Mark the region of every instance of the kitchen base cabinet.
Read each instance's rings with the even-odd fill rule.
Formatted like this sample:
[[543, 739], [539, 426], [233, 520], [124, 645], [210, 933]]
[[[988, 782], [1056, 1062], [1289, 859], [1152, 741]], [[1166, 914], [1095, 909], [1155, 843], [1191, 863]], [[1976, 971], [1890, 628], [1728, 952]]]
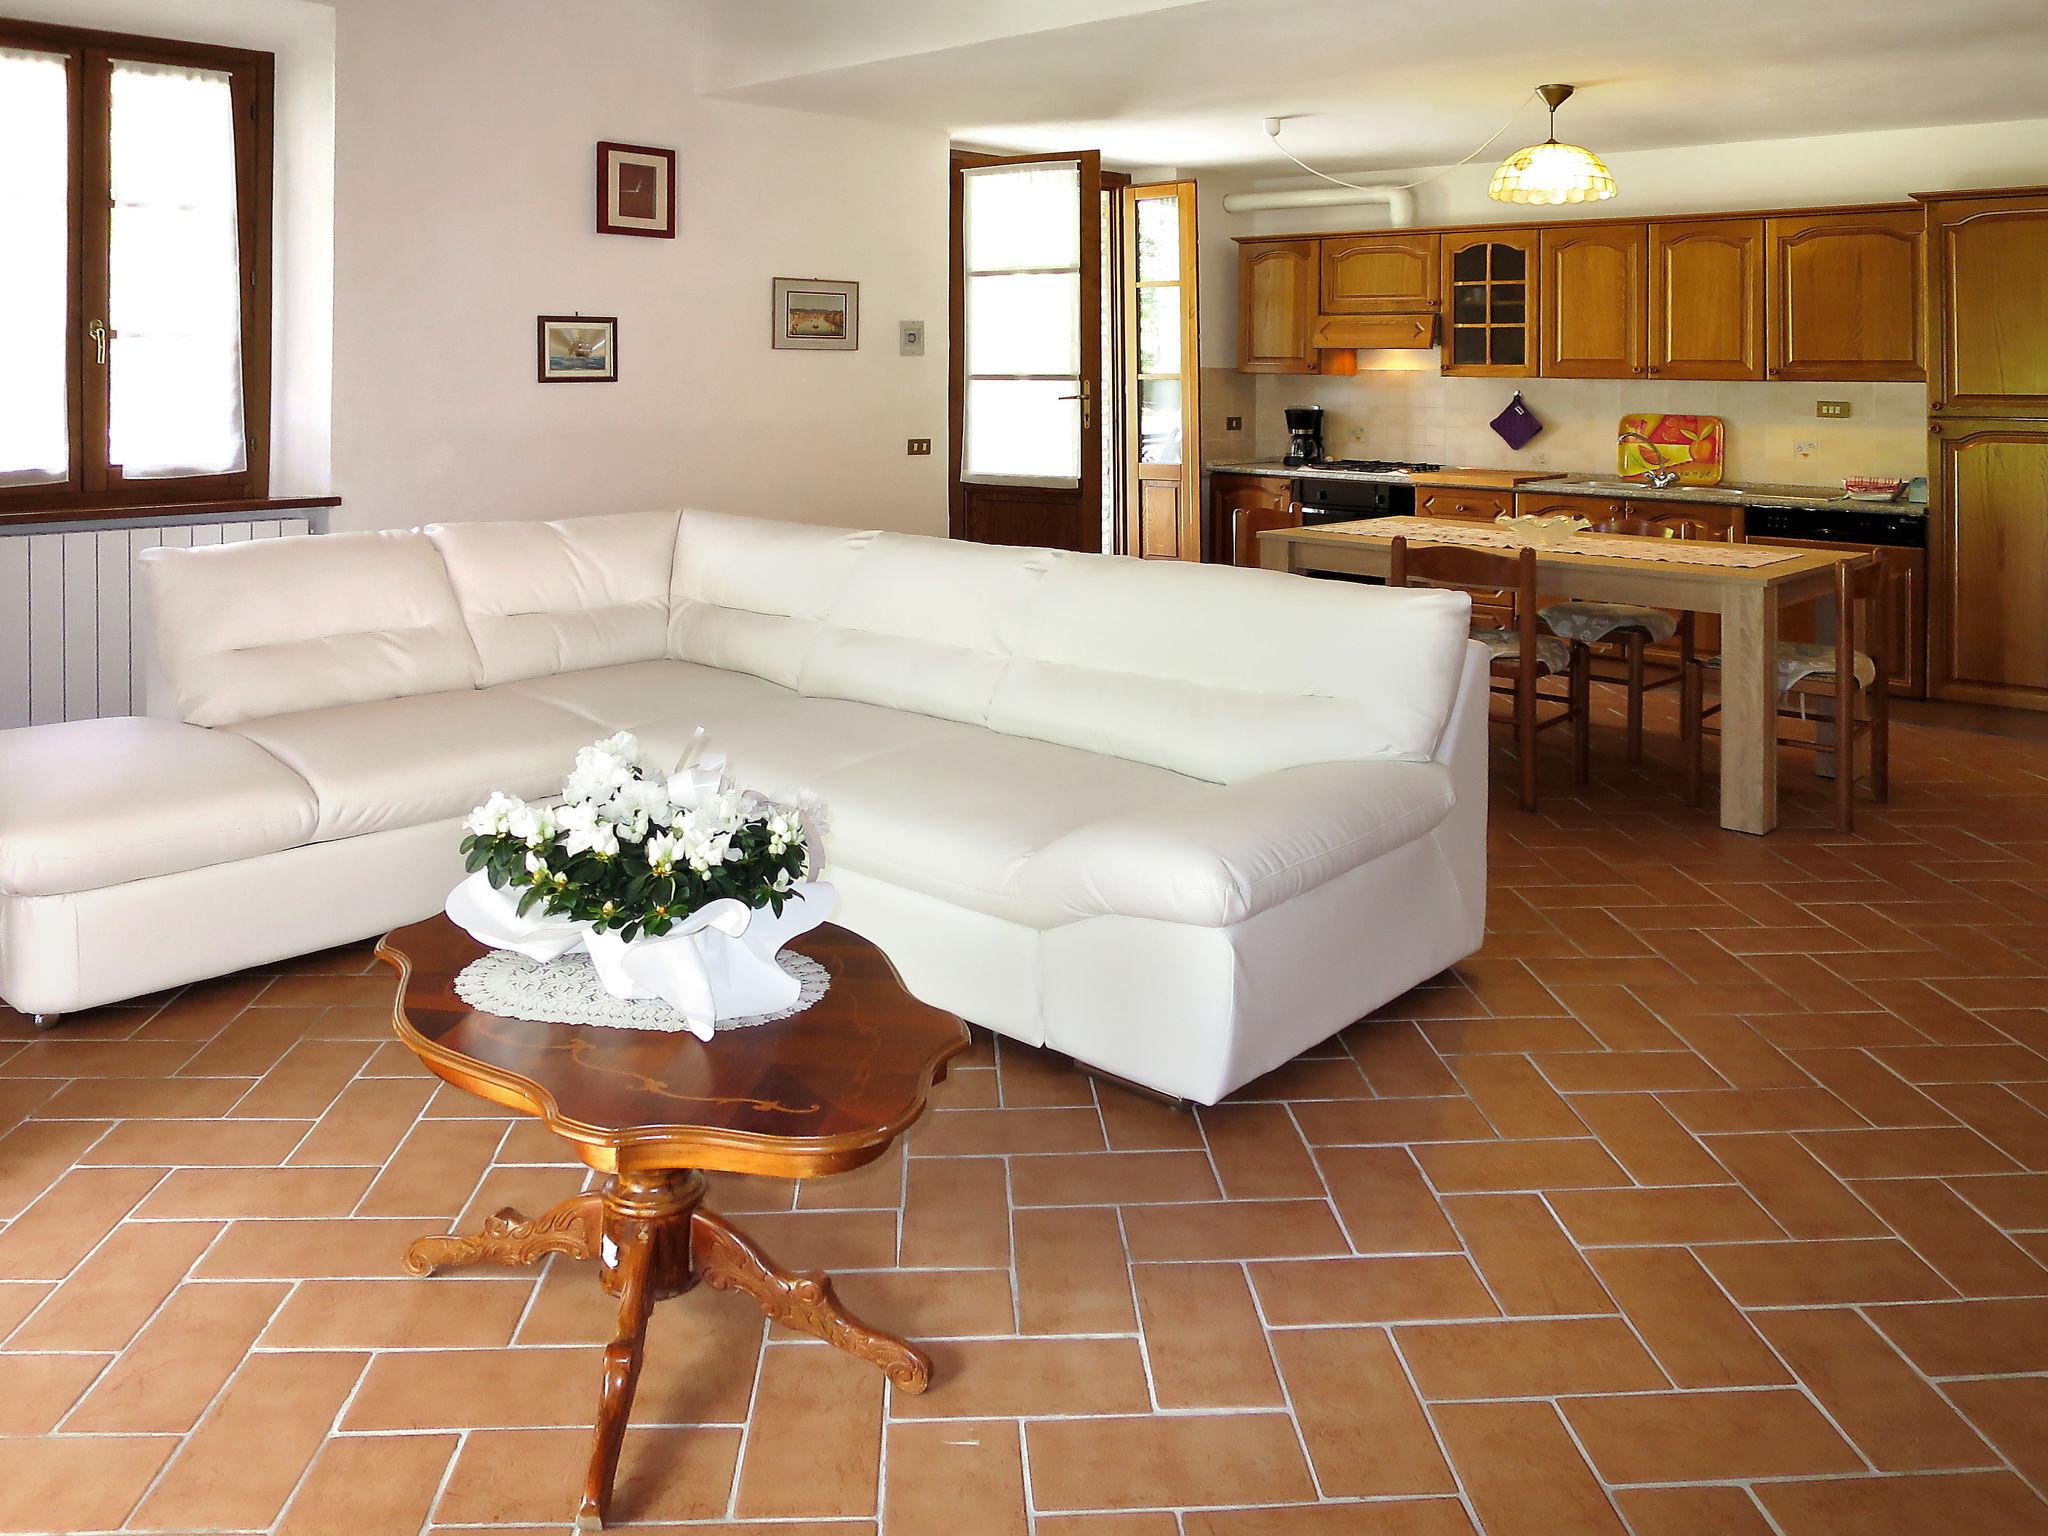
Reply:
[[1933, 513], [1932, 689], [1936, 697], [2048, 711], [2048, 422], [1935, 422]]
[[1300, 514], [1294, 500], [1292, 479], [1285, 477], [1219, 473], [1212, 475], [1211, 494], [1212, 520], [1217, 560], [1253, 568], [1260, 567], [1257, 533], [1266, 529], [1300, 526]]

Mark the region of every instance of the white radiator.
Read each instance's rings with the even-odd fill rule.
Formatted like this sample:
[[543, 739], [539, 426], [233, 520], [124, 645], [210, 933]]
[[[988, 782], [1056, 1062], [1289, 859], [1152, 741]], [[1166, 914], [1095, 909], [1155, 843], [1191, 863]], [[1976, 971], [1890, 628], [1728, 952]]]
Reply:
[[213, 544], [312, 532], [308, 518], [294, 518], [0, 533], [0, 728], [136, 713], [144, 707], [143, 635], [133, 621], [135, 555], [145, 547]]

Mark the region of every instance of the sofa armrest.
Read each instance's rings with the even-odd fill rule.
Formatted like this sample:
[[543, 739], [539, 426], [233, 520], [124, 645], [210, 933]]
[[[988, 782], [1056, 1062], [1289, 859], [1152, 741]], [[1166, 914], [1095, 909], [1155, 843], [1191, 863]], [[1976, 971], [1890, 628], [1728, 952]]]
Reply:
[[1098, 915], [1124, 915], [1211, 927], [1228, 926], [1301, 894], [1432, 831], [1447, 818], [1457, 798], [1452, 772], [1441, 762], [1345, 761], [1295, 766], [1084, 827], [1056, 840], [1026, 863], [1021, 879], [1023, 895], [1048, 926]]

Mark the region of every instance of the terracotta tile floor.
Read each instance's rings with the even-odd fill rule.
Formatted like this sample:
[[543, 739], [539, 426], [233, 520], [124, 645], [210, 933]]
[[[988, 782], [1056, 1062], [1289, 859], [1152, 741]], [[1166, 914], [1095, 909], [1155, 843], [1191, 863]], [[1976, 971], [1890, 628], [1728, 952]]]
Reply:
[[[698, 1292], [658, 1310], [616, 1507], [629, 1528], [842, 1536], [1036, 1532], [1038, 1536], [1870, 1535], [1964, 1529], [1981, 1536], [2048, 1530], [2048, 743], [1913, 726], [1896, 741], [1896, 801], [1837, 837], [1811, 775], [1788, 766], [1789, 827], [1769, 840], [1726, 835], [1673, 799], [1670, 762], [1631, 775], [1603, 729], [1593, 791], [1495, 815], [1491, 937], [1485, 952], [1218, 1108], [1192, 1115], [1098, 1086], [1048, 1055], [983, 1040], [901, 1156], [804, 1188], [723, 1180], [715, 1195], [786, 1262], [833, 1267], [852, 1306], [930, 1345], [939, 1384], [917, 1399], [828, 1348], [772, 1333], [739, 1297]], [[0, 1021], [0, 1530], [333, 1533], [564, 1529], [580, 1473], [608, 1308], [591, 1275], [565, 1266], [406, 1280], [396, 1265], [409, 1236], [556, 1199], [578, 1182], [543, 1133], [431, 1083], [387, 1033], [391, 981], [356, 949], [74, 1020], [52, 1036]]]

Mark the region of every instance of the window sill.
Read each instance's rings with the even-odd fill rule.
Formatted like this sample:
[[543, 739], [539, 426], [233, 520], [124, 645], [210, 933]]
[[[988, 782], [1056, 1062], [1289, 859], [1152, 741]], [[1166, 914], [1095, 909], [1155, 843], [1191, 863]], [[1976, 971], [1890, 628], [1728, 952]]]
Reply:
[[132, 503], [95, 506], [67, 505], [32, 509], [0, 507], [0, 533], [24, 525], [74, 525], [104, 523], [141, 525], [251, 516], [340, 506], [340, 496], [325, 496], [225, 499], [209, 501]]

